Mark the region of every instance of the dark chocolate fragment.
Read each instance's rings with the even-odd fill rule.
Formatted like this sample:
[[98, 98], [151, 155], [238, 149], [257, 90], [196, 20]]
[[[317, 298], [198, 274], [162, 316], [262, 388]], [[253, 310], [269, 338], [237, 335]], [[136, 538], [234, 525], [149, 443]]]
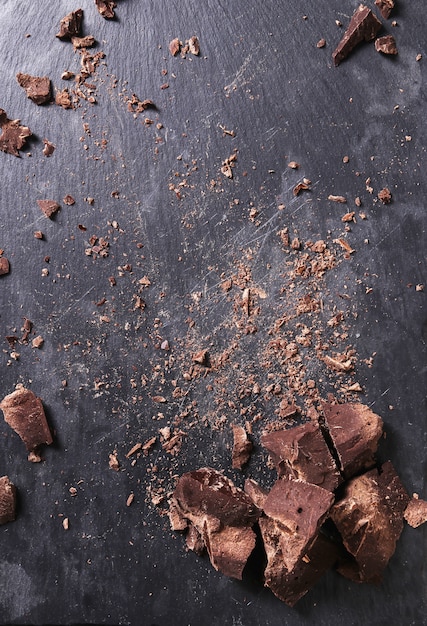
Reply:
[[52, 443], [52, 436], [46, 418], [41, 400], [32, 391], [20, 386], [16, 391], [6, 396], [0, 403], [0, 408], [3, 412], [5, 421], [11, 426], [20, 437], [25, 444], [27, 449], [30, 453], [35, 451], [40, 445], [44, 444], [48, 445]]
[[391, 35], [385, 35], [387, 36], [380, 37], [375, 40], [375, 49], [379, 52], [389, 55], [397, 55], [398, 53], [395, 38]]
[[37, 202], [40, 208], [45, 215], [46, 217], [51, 218], [60, 208], [60, 206], [57, 202], [53, 200], [46, 199], [44, 200], [37, 200]]
[[382, 26], [381, 22], [377, 18], [368, 7], [362, 4], [356, 9], [352, 17], [349, 25], [337, 47], [332, 55], [334, 63], [337, 66], [344, 60], [357, 45], [363, 41], [370, 41], [375, 38]]
[[44, 147], [42, 152], [46, 157], [50, 157], [53, 153], [55, 149], [55, 145], [48, 140], [47, 139], [43, 139], [43, 141]]
[[[348, 551], [354, 558], [357, 565], [357, 574], [359, 582], [380, 582], [384, 570], [393, 554], [403, 528], [403, 515], [409, 501], [409, 497], [391, 463], [387, 461], [380, 470], [374, 469], [349, 481], [346, 486], [344, 497], [331, 508], [331, 517], [342, 537], [344, 545]], [[344, 575], [357, 580], [355, 568], [345, 566], [338, 570]]]
[[382, 432], [383, 423], [381, 418], [364, 405], [360, 403], [353, 403], [337, 404], [323, 403], [322, 407], [325, 419], [325, 424], [337, 453], [340, 463], [340, 469], [346, 479], [350, 478], [357, 473], [373, 467], [375, 463], [375, 455]]
[[332, 492], [337, 487], [340, 481], [340, 475], [338, 470], [317, 423], [309, 422], [286, 430], [276, 431], [264, 434], [261, 439], [261, 443], [269, 451], [278, 472], [279, 476], [290, 476], [322, 487]]
[[28, 74], [18, 73], [16, 76], [18, 83], [25, 91], [28, 98], [32, 100], [35, 104], [40, 105], [50, 102], [52, 96], [51, 91], [51, 80], [46, 76], [42, 77], [32, 76]]
[[255, 545], [256, 537], [252, 527], [259, 517], [260, 512], [249, 497], [220, 472], [210, 468], [203, 468], [196, 471], [190, 472], [180, 477], [170, 502], [170, 519], [173, 530], [182, 530], [187, 527], [191, 528], [187, 546], [200, 552], [201, 544], [206, 547], [213, 567], [228, 576], [241, 579], [244, 566]]
[[181, 48], [181, 43], [179, 39], [175, 38], [169, 42], [169, 50], [172, 56], [175, 56], [180, 52]]
[[75, 11], [71, 12], [60, 20], [60, 29], [56, 36], [58, 38], [62, 40], [69, 40], [75, 36], [80, 36], [81, 34], [83, 15], [83, 9], [78, 9]]
[[7, 476], [0, 477], [0, 525], [15, 520], [16, 498], [16, 489]]
[[0, 150], [15, 156], [19, 156], [19, 151], [24, 145], [27, 137], [31, 136], [32, 134], [29, 128], [19, 124], [20, 120], [9, 120], [6, 113], [3, 109], [0, 109], [0, 126], [2, 130], [0, 137]]
[[232, 465], [233, 469], [241, 469], [248, 461], [250, 457], [252, 449], [252, 444], [248, 437], [244, 427], [237, 425], [232, 425], [233, 433]]
[[389, 18], [390, 14], [394, 7], [394, 0], [375, 0], [375, 4], [379, 9], [382, 15], [385, 19]]
[[117, 6], [115, 1], [110, 0], [95, 0], [95, 4], [97, 8], [100, 15], [106, 19], [113, 19], [115, 16], [114, 8]]
[[0, 256], [0, 276], [8, 274], [10, 271], [10, 266], [9, 262], [7, 258], [2, 256], [1, 258]]
[[427, 522], [427, 501], [418, 498], [414, 495], [406, 508], [404, 513], [404, 517], [406, 521], [411, 527], [416, 528], [421, 525]]

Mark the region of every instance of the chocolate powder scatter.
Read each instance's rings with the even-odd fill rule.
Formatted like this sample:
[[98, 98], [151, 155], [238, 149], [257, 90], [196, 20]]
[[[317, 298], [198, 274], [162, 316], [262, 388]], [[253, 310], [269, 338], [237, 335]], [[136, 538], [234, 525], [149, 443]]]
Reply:
[[387, 36], [380, 37], [375, 40], [375, 49], [379, 52], [389, 55], [397, 55], [398, 53], [395, 38], [391, 35], [385, 35]]
[[10, 266], [9, 262], [7, 258], [3, 256], [0, 256], [0, 276], [9, 274], [10, 270]]
[[338, 66], [351, 52], [357, 45], [363, 41], [370, 41], [375, 38], [382, 26], [381, 22], [377, 18], [367, 6], [361, 4], [356, 10], [352, 17], [349, 25], [337, 47], [333, 52], [332, 57], [335, 65]]
[[74, 36], [80, 36], [81, 34], [83, 15], [83, 9], [78, 9], [75, 11], [71, 12], [60, 20], [60, 29], [56, 36], [58, 38], [64, 40], [70, 40]]
[[233, 469], [241, 469], [249, 461], [252, 450], [252, 444], [248, 437], [246, 430], [241, 426], [233, 424], [232, 428], [233, 434], [232, 464]]
[[109, 0], [95, 0], [95, 4], [97, 8], [100, 15], [106, 19], [114, 19], [115, 15], [114, 9], [117, 5], [115, 1]]
[[15, 520], [16, 512], [16, 489], [7, 476], [2, 476], [0, 479], [0, 525], [10, 522]]
[[52, 96], [51, 91], [51, 84], [50, 79], [46, 76], [42, 77], [32, 76], [28, 74], [18, 73], [16, 78], [19, 84], [25, 91], [28, 98], [32, 100], [35, 104], [40, 105], [50, 102]]
[[394, 0], [375, 0], [375, 4], [379, 9], [382, 15], [385, 19], [388, 19], [394, 7]]
[[28, 127], [20, 125], [20, 120], [9, 120], [6, 113], [3, 109], [0, 109], [0, 125], [2, 132], [0, 136], [0, 150], [7, 153], [15, 156], [19, 156], [19, 151], [25, 144], [27, 138], [33, 134]]
[[427, 501], [415, 497], [415, 493], [407, 506], [404, 513], [404, 517], [406, 521], [411, 527], [416, 528], [421, 525], [427, 522]]
[[46, 217], [51, 218], [59, 211], [60, 205], [56, 201], [48, 199], [42, 200], [37, 200], [37, 204]]
[[53, 153], [55, 149], [55, 145], [48, 140], [44, 138], [43, 143], [44, 145], [42, 153], [47, 157], [50, 157]]
[[30, 454], [28, 460], [37, 461], [41, 460], [37, 453], [37, 449], [43, 444], [50, 445], [52, 442], [52, 436], [48, 426], [42, 402], [32, 391], [27, 389], [22, 386], [19, 386], [14, 392], [6, 396], [0, 403], [0, 408], [3, 411], [5, 420], [21, 438]]

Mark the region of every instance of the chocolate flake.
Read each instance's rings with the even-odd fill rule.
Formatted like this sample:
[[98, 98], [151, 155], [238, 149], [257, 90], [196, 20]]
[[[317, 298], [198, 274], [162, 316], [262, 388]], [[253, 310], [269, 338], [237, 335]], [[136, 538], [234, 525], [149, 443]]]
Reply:
[[60, 208], [60, 206], [57, 202], [53, 200], [46, 199], [44, 200], [37, 200], [37, 203], [42, 212], [44, 213], [46, 217], [51, 218], [55, 215]]
[[381, 13], [381, 14], [385, 19], [389, 19], [390, 14], [394, 7], [394, 0], [375, 0], [375, 4], [379, 9]]
[[351, 52], [357, 45], [363, 41], [370, 41], [375, 38], [382, 26], [381, 22], [377, 18], [368, 7], [362, 4], [356, 9], [352, 17], [349, 25], [336, 49], [332, 55], [335, 66], [338, 66]]
[[16, 489], [7, 476], [2, 476], [0, 479], [0, 525], [10, 522], [15, 520], [16, 500]]
[[115, 19], [115, 14], [114, 9], [117, 5], [116, 2], [109, 0], [95, 0], [95, 4], [97, 8], [100, 15], [106, 19]]
[[83, 11], [82, 9], [78, 9], [78, 10], [71, 12], [60, 20], [60, 29], [56, 36], [58, 38], [62, 40], [70, 40], [74, 36], [80, 36], [82, 27]]
[[3, 411], [5, 420], [21, 438], [29, 452], [35, 452], [40, 445], [44, 444], [48, 445], [52, 443], [52, 436], [48, 426], [42, 402], [32, 391], [27, 389], [20, 385], [14, 392], [6, 396], [0, 403], [0, 408]]
[[406, 508], [404, 513], [404, 517], [406, 521], [411, 527], [416, 528], [421, 525], [427, 522], [427, 501], [420, 499], [414, 494], [411, 500], [408, 504]]
[[387, 36], [380, 37], [375, 40], [375, 49], [379, 52], [381, 52], [387, 55], [397, 55], [398, 53], [395, 38], [391, 35], [385, 35]]
[[32, 100], [35, 104], [40, 105], [50, 102], [52, 96], [51, 91], [51, 84], [50, 79], [46, 76], [42, 77], [32, 76], [28, 74], [19, 73], [15, 76], [19, 84], [26, 92], [28, 98]]
[[2, 132], [0, 136], [0, 150], [4, 152], [19, 157], [19, 151], [24, 145], [27, 137], [33, 135], [28, 127], [20, 125], [20, 120], [9, 120], [6, 113], [3, 109], [0, 109], [0, 125]]

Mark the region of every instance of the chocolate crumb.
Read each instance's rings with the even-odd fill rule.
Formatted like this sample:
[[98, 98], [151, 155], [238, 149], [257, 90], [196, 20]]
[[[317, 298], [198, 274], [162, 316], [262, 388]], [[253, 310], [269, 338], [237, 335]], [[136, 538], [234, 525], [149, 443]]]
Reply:
[[0, 136], [0, 150], [4, 152], [19, 157], [19, 151], [24, 145], [28, 137], [33, 135], [28, 127], [20, 125], [20, 120], [9, 120], [6, 113], [3, 109], [0, 109], [0, 125], [2, 132]]
[[404, 517], [406, 521], [411, 527], [416, 528], [421, 525], [427, 522], [427, 501], [420, 499], [414, 494], [407, 506], [404, 513]]
[[252, 450], [252, 444], [248, 437], [246, 430], [241, 426], [233, 424], [232, 428], [233, 432], [232, 466], [233, 469], [241, 469], [249, 461]]
[[196, 36], [192, 36], [188, 41], [189, 52], [197, 57], [200, 53], [200, 47], [199, 40]]
[[114, 19], [115, 15], [114, 9], [117, 5], [115, 1], [109, 0], [95, 0], [95, 4], [97, 8], [100, 15], [106, 19]]
[[388, 204], [391, 202], [392, 196], [391, 192], [388, 188], [384, 188], [378, 192], [378, 197], [380, 201], [384, 204]]
[[57, 202], [53, 200], [46, 199], [44, 200], [37, 200], [37, 205], [38, 203], [39, 207], [46, 217], [51, 218], [57, 213], [60, 208], [60, 206]]
[[89, 48], [94, 46], [96, 42], [94, 37], [91, 35], [86, 35], [88, 36], [80, 37], [71, 37], [71, 40], [74, 50], [85, 48]]
[[82, 9], [78, 9], [78, 10], [71, 12], [60, 20], [60, 29], [56, 36], [58, 38], [62, 40], [70, 40], [74, 36], [80, 36], [82, 27], [83, 11]]
[[0, 479], [0, 525], [10, 522], [15, 520], [16, 512], [16, 489], [7, 476], [2, 476]]
[[319, 40], [316, 45], [317, 48], [324, 48], [326, 45], [326, 40], [323, 38]]
[[43, 235], [42, 231], [39, 230], [34, 232], [34, 237], [37, 239], [41, 239], [39, 240], [43, 239]]
[[71, 109], [73, 108], [73, 104], [72, 102], [70, 93], [68, 89], [64, 88], [63, 90], [58, 90], [55, 95], [55, 104], [65, 109]]
[[385, 35], [387, 36], [380, 37], [375, 40], [375, 49], [379, 52], [381, 52], [387, 55], [397, 55], [398, 53], [395, 38], [391, 35]]
[[53, 153], [55, 149], [55, 145], [48, 140], [46, 139], [43, 140], [44, 147], [42, 151], [43, 153], [46, 157], [50, 157]]
[[175, 38], [169, 42], [169, 50], [172, 56], [177, 56], [179, 53], [181, 49], [181, 43], [179, 39]]
[[32, 76], [28, 74], [19, 73], [15, 76], [19, 84], [26, 92], [28, 98], [32, 100], [35, 104], [40, 105], [50, 102], [52, 96], [51, 91], [51, 83], [49, 78], [45, 76], [43, 77]]
[[375, 4], [379, 9], [381, 13], [382, 16], [386, 19], [388, 19], [394, 7], [394, 0], [375, 0]]
[[10, 270], [10, 265], [8, 259], [5, 257], [1, 256], [0, 259], [0, 276], [3, 275], [9, 274]]
[[67, 194], [63, 199], [64, 204], [68, 205], [66, 206], [71, 206], [75, 204], [75, 200], [74, 197], [69, 194]]

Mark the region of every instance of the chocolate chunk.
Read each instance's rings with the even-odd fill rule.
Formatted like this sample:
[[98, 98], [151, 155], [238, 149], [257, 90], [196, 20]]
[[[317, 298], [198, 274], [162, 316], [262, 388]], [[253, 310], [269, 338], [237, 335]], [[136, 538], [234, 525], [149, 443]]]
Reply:
[[200, 45], [199, 40], [196, 36], [192, 36], [188, 41], [189, 52], [197, 56], [200, 54]]
[[7, 476], [0, 477], [0, 525], [15, 520], [16, 498], [16, 489]]
[[195, 530], [191, 530], [188, 547], [196, 546], [200, 552], [201, 541], [207, 549], [213, 567], [228, 576], [241, 579], [244, 566], [255, 545], [255, 534], [252, 527], [259, 517], [260, 512], [249, 497], [220, 472], [209, 468], [202, 468], [180, 477], [170, 502], [170, 518], [172, 529], [179, 530], [193, 526]]
[[303, 481], [290, 478], [280, 478], [273, 486], [264, 503], [263, 512], [284, 531], [280, 546], [283, 561], [288, 573], [292, 571], [300, 560], [312, 546], [318, 534], [320, 527], [327, 516], [334, 499], [332, 493], [320, 487]]
[[397, 55], [398, 51], [394, 37], [391, 35], [385, 35], [387, 36], [380, 37], [375, 40], [375, 49], [379, 52], [389, 55]]
[[10, 271], [10, 266], [9, 262], [7, 258], [2, 256], [1, 258], [0, 256], [0, 276], [8, 274]]
[[27, 137], [31, 136], [32, 134], [29, 128], [19, 124], [20, 120], [9, 120], [6, 113], [3, 109], [0, 109], [0, 126], [2, 130], [0, 137], [0, 150], [15, 156], [19, 156], [19, 151], [24, 145]]
[[384, 204], [388, 204], [390, 203], [392, 199], [392, 195], [389, 189], [387, 188], [382, 188], [378, 193], [378, 197], [380, 201]]
[[50, 102], [51, 98], [51, 84], [50, 79], [46, 76], [42, 77], [32, 76], [28, 74], [18, 73], [16, 78], [20, 86], [26, 91], [27, 97], [31, 99], [35, 104], [40, 105]]
[[114, 8], [117, 6], [115, 1], [108, 0], [95, 0], [95, 4], [97, 8], [100, 15], [106, 19], [113, 19], [115, 16]]
[[[354, 558], [357, 565], [357, 575], [359, 582], [380, 582], [384, 570], [393, 554], [403, 528], [403, 515], [409, 501], [409, 497], [391, 463], [387, 461], [380, 470], [374, 469], [349, 481], [346, 486], [344, 497], [331, 508], [331, 517], [340, 533], [345, 547]], [[356, 571], [345, 566], [338, 571], [354, 580]]]
[[83, 9], [78, 9], [78, 10], [71, 12], [60, 20], [60, 29], [56, 36], [58, 38], [62, 40], [70, 40], [74, 36], [80, 36], [81, 34], [83, 15]]
[[381, 22], [377, 18], [367, 6], [361, 4], [356, 10], [352, 17], [349, 25], [337, 47], [332, 55], [334, 63], [337, 66], [345, 59], [356, 46], [363, 41], [369, 41], [375, 38], [382, 26]]
[[364, 405], [360, 403], [332, 404], [323, 402], [322, 407], [326, 425], [340, 462], [340, 469], [347, 480], [359, 472], [371, 468], [375, 463], [375, 455], [382, 432], [383, 423], [381, 418]]
[[174, 38], [169, 44], [169, 50], [172, 56], [175, 56], [180, 52], [181, 48], [181, 43], [179, 39], [178, 38]]
[[242, 426], [234, 425], [232, 426], [233, 432], [232, 468], [235, 469], [241, 469], [248, 461], [250, 457], [252, 449], [252, 444], [247, 435], [245, 430]]
[[375, 0], [375, 4], [379, 9], [383, 17], [386, 19], [390, 16], [390, 14], [394, 7], [394, 0]]
[[318, 425], [312, 421], [293, 428], [264, 434], [261, 439], [261, 443], [269, 452], [280, 476], [288, 476], [306, 481], [332, 491], [337, 487], [340, 481], [340, 475], [338, 470]]
[[48, 445], [52, 443], [52, 437], [49, 429], [41, 400], [31, 391], [21, 386], [16, 391], [6, 396], [0, 403], [0, 408], [3, 412], [5, 421], [11, 426], [20, 437], [25, 444], [29, 452], [34, 452], [40, 445], [44, 444]]
[[37, 203], [42, 211], [45, 215], [46, 217], [51, 218], [60, 208], [60, 206], [56, 201], [52, 200], [46, 199], [44, 200], [37, 200]]
[[421, 525], [427, 522], [427, 501], [418, 498], [414, 495], [406, 508], [404, 513], [404, 517], [407, 523], [414, 528], [416, 528]]

